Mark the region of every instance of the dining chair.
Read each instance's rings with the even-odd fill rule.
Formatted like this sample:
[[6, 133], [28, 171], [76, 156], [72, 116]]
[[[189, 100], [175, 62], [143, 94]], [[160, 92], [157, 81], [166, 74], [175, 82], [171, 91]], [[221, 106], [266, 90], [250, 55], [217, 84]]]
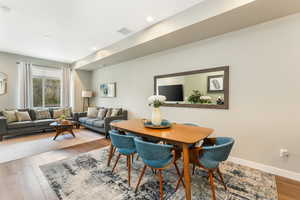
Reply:
[[[192, 149], [190, 149], [191, 155], [190, 161], [195, 165], [208, 171], [212, 194], [212, 200], [216, 200], [215, 190], [214, 177], [214, 171], [215, 173], [216, 171], [220, 178], [220, 181], [223, 185], [226, 191], [227, 187], [225, 183], [221, 172], [219, 168], [219, 164], [222, 162], [227, 160], [232, 148], [234, 144], [234, 140], [233, 138], [225, 137], [218, 137], [216, 138], [206, 138], [203, 143], [201, 147], [196, 147]], [[178, 189], [180, 182], [180, 178], [177, 183], [176, 190]], [[194, 173], [194, 168], [193, 170], [193, 175]], [[181, 176], [183, 176], [182, 173]]]
[[176, 161], [180, 158], [180, 154], [178, 156], [174, 150], [172, 145], [162, 144], [158, 144], [145, 141], [142, 140], [142, 138], [136, 137], [134, 139], [137, 152], [145, 164], [140, 175], [135, 191], [136, 193], [146, 170], [148, 166], [149, 167], [153, 170], [158, 171], [159, 178], [160, 184], [160, 199], [163, 199], [163, 178], [162, 171], [167, 168], [171, 166], [173, 164], [176, 170], [176, 172], [179, 178], [180, 182], [184, 185], [179, 169], [176, 163]]
[[131, 158], [136, 151], [135, 143], [134, 141], [134, 137], [129, 136], [125, 135], [122, 135], [112, 131], [110, 131], [110, 134], [112, 145], [117, 149], [115, 150], [119, 152], [119, 154], [113, 167], [112, 172], [113, 173], [122, 154], [123, 155], [127, 157], [128, 178], [128, 183], [130, 187], [131, 177]]

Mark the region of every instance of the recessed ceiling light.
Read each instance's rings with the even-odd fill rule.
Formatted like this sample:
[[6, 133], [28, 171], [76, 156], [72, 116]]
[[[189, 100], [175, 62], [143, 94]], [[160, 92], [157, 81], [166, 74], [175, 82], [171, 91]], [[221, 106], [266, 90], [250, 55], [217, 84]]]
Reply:
[[96, 47], [92, 47], [91, 50], [93, 51], [97, 51], [99, 49]]
[[154, 21], [154, 18], [152, 16], [148, 16], [146, 19], [148, 23], [149, 22], [150, 23]]
[[122, 33], [120, 34], [126, 35], [130, 34], [132, 31], [129, 29], [125, 27], [124, 27], [120, 29], [116, 32]]
[[50, 34], [46, 34], [42, 36], [46, 39], [50, 39], [51, 37], [51, 35]]

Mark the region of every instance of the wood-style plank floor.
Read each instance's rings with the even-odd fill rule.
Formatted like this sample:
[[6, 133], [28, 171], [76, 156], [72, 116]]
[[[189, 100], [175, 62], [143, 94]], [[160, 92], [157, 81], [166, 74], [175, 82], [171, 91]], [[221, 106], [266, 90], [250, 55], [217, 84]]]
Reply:
[[[0, 165], [0, 200], [58, 200], [55, 194], [50, 187], [46, 179], [43, 175], [39, 167], [41, 165], [49, 163], [79, 154], [101, 148], [109, 145], [110, 141], [106, 139], [100, 139], [94, 141], [48, 152], [29, 157], [8, 162]], [[279, 200], [300, 200], [300, 183], [295, 181], [280, 177], [276, 177], [276, 181], [277, 183]]]

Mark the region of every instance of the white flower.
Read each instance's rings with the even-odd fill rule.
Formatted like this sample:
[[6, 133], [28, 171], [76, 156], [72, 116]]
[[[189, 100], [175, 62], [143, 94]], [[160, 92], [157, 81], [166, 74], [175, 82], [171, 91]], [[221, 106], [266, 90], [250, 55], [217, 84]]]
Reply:
[[200, 99], [203, 100], [211, 100], [211, 97], [209, 96], [201, 96]]
[[158, 101], [162, 103], [164, 103], [166, 101], [166, 97], [161, 95], [152, 95], [154, 96], [150, 96], [148, 99], [149, 103], [154, 103], [152, 102]]

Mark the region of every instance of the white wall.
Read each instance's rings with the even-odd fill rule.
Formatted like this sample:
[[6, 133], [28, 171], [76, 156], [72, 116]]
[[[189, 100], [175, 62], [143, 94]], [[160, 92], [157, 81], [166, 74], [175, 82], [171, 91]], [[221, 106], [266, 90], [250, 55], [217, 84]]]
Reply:
[[8, 83], [7, 94], [3, 95], [0, 96], [0, 110], [2, 110], [6, 108], [16, 108], [18, 103], [18, 71], [17, 64], [15, 63], [22, 61], [32, 62], [33, 64], [49, 66], [56, 67], [67, 66], [67, 64], [53, 61], [35, 58], [19, 55], [1, 52], [0, 53], [0, 72], [2, 72], [8, 75]]
[[[117, 98], [112, 99], [95, 97], [96, 105], [119, 106], [127, 108], [130, 112], [130, 117], [150, 117], [151, 110], [147, 105], [147, 97], [153, 94], [153, 76], [158, 75], [226, 65], [230, 65], [230, 110], [219, 110], [188, 108], [162, 108], [163, 117], [172, 121], [183, 122], [195, 122], [215, 129], [215, 134], [219, 136], [232, 136], [237, 140], [232, 155], [241, 158], [293, 171], [300, 172], [300, 152], [299, 148], [300, 134], [300, 120], [299, 116], [300, 104], [300, 88], [299, 79], [300, 69], [299, 65], [300, 45], [300, 15], [298, 14], [224, 35], [219, 37], [195, 43], [145, 57], [94, 71], [92, 80], [94, 91], [98, 91], [100, 82], [117, 82]], [[289, 158], [285, 160], [279, 157], [279, 148], [287, 148], [291, 154]]]
[[73, 111], [78, 112], [82, 112], [83, 110], [83, 99], [81, 95], [83, 90], [91, 90], [92, 88], [91, 84], [92, 80], [91, 81], [92, 73], [93, 72], [89, 71], [77, 70], [73, 69], [72, 72], [72, 96], [71, 104], [73, 108]]

